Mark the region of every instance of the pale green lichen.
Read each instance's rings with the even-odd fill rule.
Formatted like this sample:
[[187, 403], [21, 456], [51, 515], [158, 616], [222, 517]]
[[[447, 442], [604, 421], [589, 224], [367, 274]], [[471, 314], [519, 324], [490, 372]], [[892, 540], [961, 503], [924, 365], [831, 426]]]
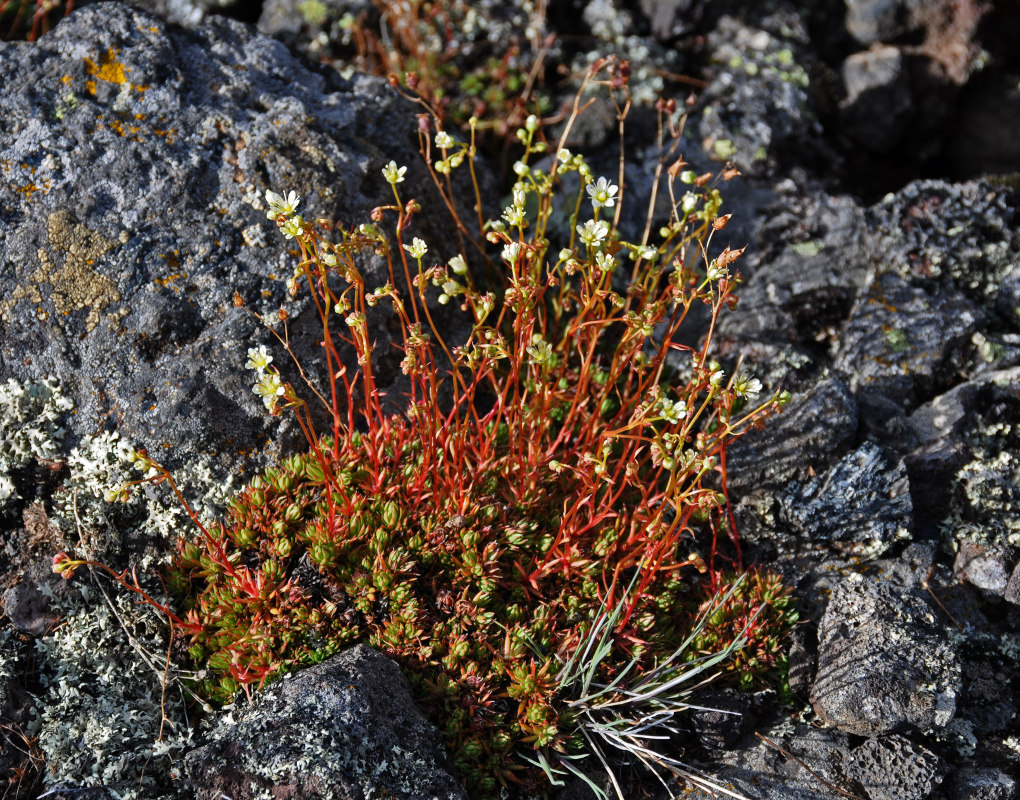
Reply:
[[[77, 555], [99, 560], [114, 558], [121, 554], [123, 534], [130, 528], [146, 533], [152, 544], [142, 552], [132, 552], [133, 565], [145, 570], [165, 560], [178, 536], [191, 533], [191, 523], [184, 508], [169, 491], [145, 486], [130, 493], [126, 502], [108, 502], [103, 495], [141, 477], [133, 468], [129, 459], [135, 448], [115, 431], [104, 431], [80, 443], [65, 456], [70, 475], [52, 497], [53, 519], [65, 531], [77, 534], [80, 543]], [[201, 520], [208, 522], [216, 518], [236, 488], [232, 479], [214, 479], [207, 459], [198, 458], [174, 476], [191, 498], [191, 504]]]
[[[105, 787], [111, 796], [123, 800], [176, 798], [172, 777], [190, 740], [182, 695], [172, 671], [164, 673], [169, 628], [156, 610], [137, 604], [135, 596], [84, 571], [74, 578], [74, 590], [57, 597], [42, 583], [61, 624], [35, 642], [35, 666], [42, 689], [29, 728], [45, 758], [44, 783], [51, 788]], [[123, 556], [125, 536], [148, 543], [143, 552], [133, 543], [130, 557], [144, 583], [147, 569], [168, 557], [175, 539], [190, 523], [183, 508], [169, 492], [149, 486], [133, 492], [125, 503], [110, 503], [103, 495], [138, 477], [127, 457], [135, 448], [115, 431], [104, 431], [70, 448], [64, 441], [64, 421], [74, 404], [62, 394], [56, 379], [24, 384], [12, 380], [0, 385], [0, 481], [7, 478], [8, 493], [0, 503], [15, 496], [8, 475], [37, 458], [67, 464], [68, 476], [52, 496], [48, 510], [51, 520], [77, 541], [75, 555], [109, 563]], [[207, 460], [199, 459], [175, 477], [193, 499], [194, 510], [206, 521], [217, 517], [234, 488], [231, 480], [214, 480]], [[8, 683], [23, 673], [22, 647], [11, 631], [0, 631], [0, 706]], [[144, 587], [155, 597], [163, 596], [158, 584]]]
[[74, 403], [62, 394], [56, 380], [20, 383], [10, 378], [6, 383], [0, 383], [0, 512], [11, 501], [19, 498], [12, 477], [14, 471], [30, 465], [33, 460], [50, 460], [56, 457], [65, 434], [61, 421]]
[[28, 728], [48, 762], [42, 778], [47, 787], [65, 789], [102, 786], [117, 800], [178, 798], [170, 775], [191, 741], [181, 692], [172, 681], [163, 689], [167, 627], [157, 613], [128, 597], [87, 585], [89, 579], [80, 579], [79, 590], [62, 597], [49, 593], [52, 605], [63, 617], [56, 630], [36, 641], [36, 655], [42, 692]]
[[955, 505], [946, 525], [956, 543], [967, 540], [989, 545], [1001, 545], [1020, 546], [1020, 456], [1008, 450], [1003, 450], [997, 454], [979, 450], [971, 461], [962, 468], [957, 475], [959, 502]]

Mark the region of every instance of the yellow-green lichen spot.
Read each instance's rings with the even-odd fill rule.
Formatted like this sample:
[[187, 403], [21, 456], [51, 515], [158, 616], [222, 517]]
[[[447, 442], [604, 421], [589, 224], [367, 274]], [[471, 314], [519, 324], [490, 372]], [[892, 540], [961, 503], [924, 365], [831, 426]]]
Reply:
[[[47, 319], [50, 313], [43, 308], [45, 300], [41, 287], [46, 284], [50, 285], [49, 299], [57, 316], [65, 316], [80, 310], [88, 310], [85, 327], [90, 332], [98, 325], [101, 315], [110, 304], [120, 300], [121, 294], [112, 280], [94, 269], [93, 264], [119, 243], [75, 221], [69, 210], [62, 210], [51, 213], [46, 223], [51, 252], [44, 248], [37, 249], [40, 267], [29, 276], [27, 282], [15, 288], [7, 300], [0, 301], [0, 318], [5, 319], [18, 300], [27, 299], [36, 304], [38, 318]], [[56, 259], [63, 256], [58, 267]]]

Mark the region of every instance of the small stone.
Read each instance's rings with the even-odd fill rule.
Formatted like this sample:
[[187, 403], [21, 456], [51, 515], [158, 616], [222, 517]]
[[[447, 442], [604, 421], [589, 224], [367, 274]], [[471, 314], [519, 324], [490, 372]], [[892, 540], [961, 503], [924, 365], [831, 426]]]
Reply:
[[960, 668], [955, 646], [935, 618], [931, 607], [916, 594], [898, 589], [887, 583], [852, 574], [835, 588], [819, 626], [818, 672], [811, 693], [811, 702], [819, 716], [842, 731], [864, 736], [910, 730], [928, 731], [948, 724], [955, 714], [960, 680]]
[[886, 152], [896, 145], [905, 131], [912, 114], [911, 91], [903, 54], [898, 47], [877, 45], [869, 50], [851, 55], [843, 62], [842, 73], [847, 95], [840, 104], [842, 126], [858, 144], [873, 152]]
[[902, 736], [894, 735], [870, 739], [853, 750], [844, 765], [844, 772], [864, 788], [870, 800], [926, 800], [942, 781], [942, 764], [936, 754]]
[[187, 777], [199, 800], [218, 800], [225, 795], [237, 800], [254, 800], [270, 790], [277, 796], [296, 800], [328, 797], [343, 800], [376, 796], [382, 791], [396, 799], [465, 800], [465, 792], [449, 763], [436, 730], [413, 704], [409, 685], [396, 664], [368, 646], [357, 645], [316, 666], [276, 682], [258, 694], [254, 702], [224, 719], [206, 744], [188, 753], [185, 759]]
[[957, 771], [952, 782], [949, 795], [950, 800], [1013, 800], [1016, 796], [1016, 781], [1001, 770], [994, 768], [963, 767]]
[[1002, 597], [1013, 604], [1020, 605], [1020, 562], [1018, 562], [1011, 574]]
[[954, 573], [958, 579], [964, 580], [978, 588], [999, 596], [1005, 595], [1010, 577], [1010, 566], [1013, 560], [1012, 548], [984, 544], [971, 541], [965, 541], [960, 543], [954, 564]]

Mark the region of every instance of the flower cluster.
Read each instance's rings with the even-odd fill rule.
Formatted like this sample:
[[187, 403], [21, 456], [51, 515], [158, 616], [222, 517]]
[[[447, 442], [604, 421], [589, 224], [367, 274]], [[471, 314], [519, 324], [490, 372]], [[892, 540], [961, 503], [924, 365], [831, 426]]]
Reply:
[[286, 393], [278, 372], [268, 367], [274, 358], [269, 354], [265, 345], [261, 345], [257, 348], [248, 348], [248, 359], [245, 365], [246, 369], [254, 370], [256, 374], [256, 381], [251, 391], [263, 398], [264, 405], [272, 413], [276, 413], [278, 400]]

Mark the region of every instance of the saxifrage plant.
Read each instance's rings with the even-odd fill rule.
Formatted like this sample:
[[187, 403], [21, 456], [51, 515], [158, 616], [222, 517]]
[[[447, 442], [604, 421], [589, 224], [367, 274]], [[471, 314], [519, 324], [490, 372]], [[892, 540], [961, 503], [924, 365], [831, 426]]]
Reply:
[[[394, 198], [355, 229], [300, 217], [298, 196], [266, 192], [270, 216], [302, 254], [288, 283], [292, 293], [308, 290], [318, 312], [329, 382], [323, 390], [308, 384], [330, 419], [329, 433], [317, 431], [311, 407], [280, 374], [267, 347], [251, 348], [246, 366], [256, 372], [255, 389], [271, 414], [294, 412], [311, 448], [265, 472], [235, 498], [222, 522], [201, 529], [197, 539], [181, 541], [168, 580], [185, 611], [166, 611], [208, 677], [196, 688], [220, 702], [363, 640], [401, 664], [421, 704], [437, 724], [473, 797], [494, 797], [501, 785], [533, 790], [570, 772], [588, 778], [581, 759], [610, 772], [621, 758], [728, 793], [683, 765], [662, 743], [709, 670], [752, 639], [753, 660], [741, 666], [742, 678], [777, 666], [779, 642], [792, 621], [781, 585], [769, 585], [766, 602], [739, 606], [744, 580], [723, 574], [740, 556], [724, 557], [721, 544], [735, 537], [718, 473], [727, 444], [786, 401], [779, 393], [757, 402], [761, 384], [746, 373], [729, 374], [710, 355], [718, 314], [735, 304], [733, 263], [741, 251], [712, 248], [712, 237], [727, 224], [712, 174], [695, 175], [679, 160], [669, 168], [672, 214], [653, 241], [648, 226], [640, 242], [623, 241], [618, 228], [623, 191], [561, 145], [580, 110], [580, 93], [559, 144], [551, 151], [534, 116], [518, 132], [523, 148], [508, 208], [480, 232], [495, 250], [506, 281], [500, 294], [480, 287], [467, 265], [490, 254], [456, 215], [453, 224], [478, 250], [436, 265], [422, 239], [402, 240], [418, 205], [401, 194], [405, 169], [391, 162], [383, 171]], [[403, 334], [402, 370], [410, 387], [403, 408], [387, 402], [376, 381], [368, 309], [381, 302], [390, 304]], [[475, 148], [440, 129], [422, 148], [448, 208], [455, 210], [450, 173], [471, 163]], [[440, 336], [425, 294], [435, 287], [441, 304], [458, 303], [474, 322], [467, 342], [453, 347]], [[707, 306], [709, 322], [699, 347], [679, 344], [677, 333], [697, 304]], [[366, 250], [386, 258], [391, 278], [383, 287], [367, 287], [357, 265]], [[593, 67], [590, 82], [608, 67], [612, 92], [625, 92], [618, 64]], [[152, 479], [174, 482], [142, 452], [136, 465]], [[54, 567], [68, 575], [83, 562], [60, 555]], [[379, 225], [387, 216], [394, 221], [391, 241]], [[708, 594], [699, 619], [688, 610]], [[341, 342], [357, 355], [347, 362]]]

